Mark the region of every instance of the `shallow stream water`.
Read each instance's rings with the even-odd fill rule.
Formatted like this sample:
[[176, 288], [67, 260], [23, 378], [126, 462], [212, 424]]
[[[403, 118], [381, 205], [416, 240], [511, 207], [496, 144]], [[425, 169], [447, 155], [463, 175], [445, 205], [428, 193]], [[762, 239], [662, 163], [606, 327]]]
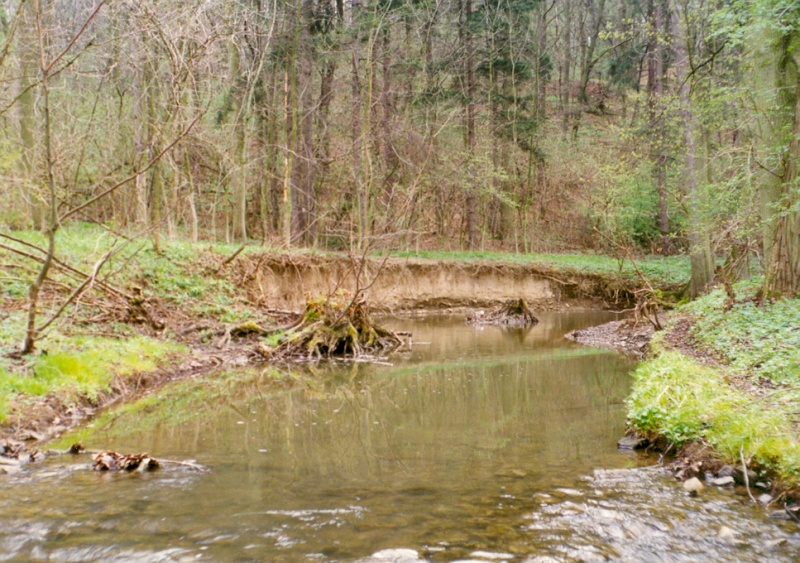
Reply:
[[79, 434], [88, 448], [147, 453], [164, 459], [194, 459], [213, 470], [208, 475], [170, 466], [149, 474], [97, 474], [87, 469], [88, 459], [56, 459], [0, 482], [0, 560], [105, 561], [486, 561], [794, 561], [800, 559], [800, 535], [795, 524], [776, 522], [732, 492], [709, 490], [698, 498], [688, 497], [674, 480], [652, 465], [657, 460], [616, 450], [616, 440], [622, 435], [632, 363], [615, 353], [580, 347], [562, 338], [566, 332], [611, 319], [607, 313], [544, 314], [540, 324], [528, 331], [470, 327], [456, 317], [385, 321], [391, 328], [414, 332], [414, 350], [390, 358], [391, 365], [318, 365], [309, 379], [307, 367], [284, 371], [279, 377], [296, 383], [276, 392], [274, 369], [263, 367], [223, 375], [218, 386], [203, 380], [166, 389], [135, 407], [126, 407]]

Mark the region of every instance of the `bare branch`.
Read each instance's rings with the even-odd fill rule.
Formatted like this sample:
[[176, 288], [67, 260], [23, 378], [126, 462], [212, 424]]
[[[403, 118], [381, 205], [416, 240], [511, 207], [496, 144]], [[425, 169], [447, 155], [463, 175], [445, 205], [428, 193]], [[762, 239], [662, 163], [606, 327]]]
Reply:
[[166, 153], [167, 153], [185, 137], [189, 134], [198, 121], [204, 116], [208, 108], [208, 105], [187, 127], [184, 131], [179, 134], [171, 143], [154, 157], [150, 161], [146, 166], [82, 204], [65, 213], [59, 218], [59, 222], [63, 223], [66, 219], [90, 206], [134, 180], [138, 177], [146, 172], [161, 160]]

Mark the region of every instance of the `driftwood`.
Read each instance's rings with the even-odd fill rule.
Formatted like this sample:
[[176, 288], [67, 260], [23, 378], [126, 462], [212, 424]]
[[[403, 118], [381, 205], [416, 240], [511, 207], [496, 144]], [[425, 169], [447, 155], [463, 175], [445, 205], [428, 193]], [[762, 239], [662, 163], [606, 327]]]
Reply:
[[176, 466], [185, 467], [203, 473], [209, 473], [210, 469], [192, 461], [180, 461], [154, 458], [145, 453], [122, 454], [111, 451], [100, 451], [93, 454], [93, 464], [92, 468], [96, 471], [124, 471], [131, 472], [136, 471], [140, 472], [153, 471], [163, 466]]
[[136, 470], [141, 472], [146, 471], [153, 471], [159, 467], [159, 462], [145, 453], [129, 454], [124, 455], [111, 451], [103, 451], [93, 455], [93, 469], [96, 471], [126, 471], [130, 472]]
[[47, 453], [54, 455], [80, 455], [87, 454], [92, 455], [93, 464], [92, 469], [96, 471], [109, 471], [113, 472], [122, 471], [132, 472], [136, 471], [140, 472], [151, 471], [166, 466], [179, 466], [203, 473], [209, 473], [210, 469], [193, 461], [183, 461], [153, 458], [147, 453], [122, 454], [108, 450], [88, 450], [80, 443], [76, 443], [65, 450], [52, 450]]
[[532, 326], [540, 322], [532, 313], [524, 299], [519, 299], [508, 301], [503, 305], [487, 313], [480, 311], [467, 318], [467, 323], [478, 325], [490, 325], [512, 327], [525, 327]]

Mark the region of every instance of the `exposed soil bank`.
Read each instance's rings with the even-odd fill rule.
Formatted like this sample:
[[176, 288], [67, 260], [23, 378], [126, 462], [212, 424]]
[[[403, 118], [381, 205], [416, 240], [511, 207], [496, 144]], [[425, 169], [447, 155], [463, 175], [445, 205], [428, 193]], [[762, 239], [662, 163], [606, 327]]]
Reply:
[[[594, 306], [617, 308], [629, 305], [638, 286], [635, 280], [591, 273], [550, 269], [534, 265], [523, 265], [498, 262], [463, 262], [392, 258], [386, 260], [368, 259], [362, 263], [338, 256], [294, 256], [265, 254], [260, 256], [249, 255], [236, 261], [231, 267], [233, 279], [247, 291], [249, 299], [253, 305], [297, 309], [304, 307], [308, 295], [328, 295], [340, 290], [352, 292], [366, 287], [373, 308], [389, 311], [459, 307], [486, 307], [521, 298], [541, 308], [557, 309], [565, 304], [589, 300]], [[664, 286], [666, 292], [677, 288]]]

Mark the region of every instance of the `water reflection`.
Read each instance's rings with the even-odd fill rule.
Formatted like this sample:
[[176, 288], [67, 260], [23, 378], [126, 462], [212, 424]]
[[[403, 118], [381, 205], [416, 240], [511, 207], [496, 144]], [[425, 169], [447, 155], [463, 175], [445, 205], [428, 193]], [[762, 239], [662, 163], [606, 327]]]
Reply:
[[[617, 452], [614, 444], [622, 431], [631, 364], [618, 355], [576, 346], [560, 338], [565, 332], [606, 319], [581, 313], [546, 316], [530, 331], [473, 328], [453, 318], [390, 321], [397, 330], [411, 330], [419, 344], [409, 353], [391, 359], [395, 366], [343, 365], [313, 367], [314, 381], [277, 393], [270, 373], [255, 370], [231, 377], [215, 387], [200, 382], [184, 394], [165, 394], [146, 408], [128, 411], [92, 434], [87, 446], [142, 451], [166, 458], [195, 458], [214, 469], [210, 476], [166, 470], [152, 475], [98, 475], [85, 471], [26, 474], [0, 493], [0, 559], [180, 561], [184, 560], [323, 561], [502, 560], [514, 561], [691, 560], [712, 549], [717, 560], [788, 560], [797, 540], [794, 530], [784, 530], [720, 492], [705, 499], [686, 499], [678, 487], [643, 470], [595, 473], [596, 468], [636, 467], [637, 457]], [[746, 529], [733, 543], [716, 539], [721, 524]]]

